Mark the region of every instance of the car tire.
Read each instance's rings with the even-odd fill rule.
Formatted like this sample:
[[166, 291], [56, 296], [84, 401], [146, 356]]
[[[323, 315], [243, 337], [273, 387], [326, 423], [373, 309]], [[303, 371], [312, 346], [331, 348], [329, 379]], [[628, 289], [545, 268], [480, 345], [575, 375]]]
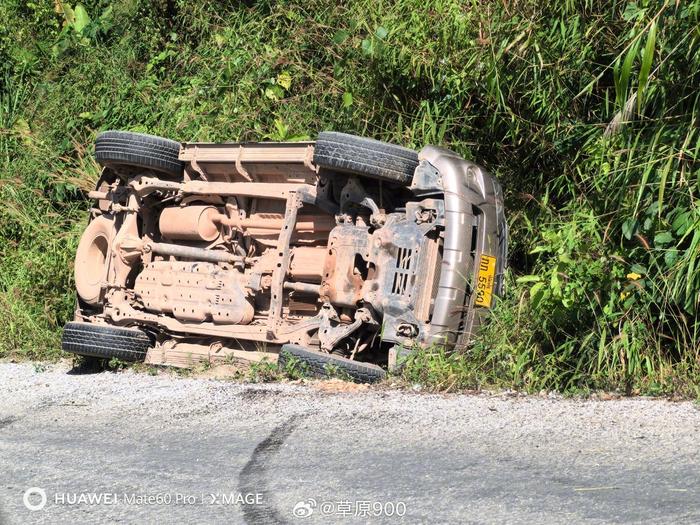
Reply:
[[356, 174], [383, 181], [405, 185], [410, 184], [419, 161], [417, 152], [407, 148], [371, 139], [335, 132], [321, 132], [315, 144], [313, 162], [318, 166], [342, 172]]
[[95, 158], [100, 165], [115, 168], [125, 166], [150, 169], [164, 173], [173, 177], [182, 178], [184, 164], [179, 159], [180, 143], [172, 140], [145, 134], [121, 131], [107, 131], [100, 134], [95, 141]]
[[80, 355], [105, 359], [111, 359], [115, 358], [123, 361], [138, 362], [144, 361], [148, 349], [151, 345], [151, 341], [146, 333], [139, 329], [107, 326], [80, 322], [70, 322], [65, 325], [62, 340], [62, 347], [64, 351]]
[[291, 344], [282, 345], [278, 360], [278, 366], [283, 371], [291, 360], [296, 359], [303, 363], [307, 371], [312, 375], [318, 377], [330, 377], [329, 367], [334, 367], [346, 374], [353, 382], [364, 383], [374, 383], [386, 377], [386, 372], [377, 365], [352, 360], [334, 355], [312, 350], [299, 345]]

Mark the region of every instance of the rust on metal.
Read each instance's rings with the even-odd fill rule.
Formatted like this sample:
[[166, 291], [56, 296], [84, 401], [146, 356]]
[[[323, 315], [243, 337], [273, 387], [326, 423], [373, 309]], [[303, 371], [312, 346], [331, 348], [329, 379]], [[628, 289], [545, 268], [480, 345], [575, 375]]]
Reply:
[[204, 205], [193, 205], [182, 207], [167, 207], [162, 210], [159, 221], [159, 229], [164, 238], [175, 240], [200, 241], [214, 241], [219, 235], [219, 230], [214, 220], [220, 215], [216, 207]]

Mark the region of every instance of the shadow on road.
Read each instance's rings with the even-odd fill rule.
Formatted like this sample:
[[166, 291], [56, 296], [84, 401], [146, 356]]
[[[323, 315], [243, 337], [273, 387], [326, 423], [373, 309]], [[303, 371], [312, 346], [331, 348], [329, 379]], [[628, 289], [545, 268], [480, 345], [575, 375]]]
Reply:
[[112, 371], [104, 360], [88, 357], [82, 357], [80, 360], [76, 361], [71, 369], [66, 373], [69, 375], [85, 375], [96, 374], [108, 371]]

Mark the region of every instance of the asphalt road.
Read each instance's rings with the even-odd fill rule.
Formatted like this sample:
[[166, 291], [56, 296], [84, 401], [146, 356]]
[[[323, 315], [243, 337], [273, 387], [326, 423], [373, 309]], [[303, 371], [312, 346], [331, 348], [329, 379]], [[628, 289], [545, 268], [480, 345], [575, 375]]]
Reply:
[[429, 395], [384, 389], [364, 389], [338, 393], [336, 383], [252, 385], [207, 379], [129, 373], [72, 374], [61, 365], [42, 372], [30, 364], [0, 364], [0, 524], [214, 523], [700, 523], [700, 475], [698, 463], [700, 412], [695, 404], [651, 400], [584, 401], [501, 395]]

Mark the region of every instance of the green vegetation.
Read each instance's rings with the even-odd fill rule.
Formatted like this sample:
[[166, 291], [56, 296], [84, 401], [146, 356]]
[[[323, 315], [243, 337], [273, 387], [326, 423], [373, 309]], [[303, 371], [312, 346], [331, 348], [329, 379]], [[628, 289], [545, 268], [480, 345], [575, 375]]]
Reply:
[[71, 258], [88, 208], [81, 191], [93, 185], [99, 172], [89, 155], [96, 132], [110, 128], [143, 131], [183, 140], [290, 140], [333, 128], [415, 147], [429, 143], [445, 145], [485, 165], [501, 179], [506, 190], [512, 238], [508, 294], [472, 350], [462, 357], [422, 352], [407, 368], [407, 378], [453, 389], [492, 384], [535, 390], [619, 389], [629, 392], [698, 394], [700, 260], [699, 157], [700, 139], [700, 1], [462, 2], [445, 0], [378, 2], [267, 1], [255, 2], [88, 0], [78, 3], [0, 0], [0, 169], [0, 356], [52, 357], [57, 354], [60, 327], [73, 311]]
[[278, 368], [276, 363], [265, 361], [260, 362], [255, 362], [251, 363], [246, 376], [247, 380], [253, 383], [263, 383], [275, 381], [281, 379], [282, 375], [281, 371]]
[[287, 378], [294, 380], [301, 379], [310, 376], [307, 363], [304, 362], [295, 356], [287, 353], [284, 366], [281, 370]]

